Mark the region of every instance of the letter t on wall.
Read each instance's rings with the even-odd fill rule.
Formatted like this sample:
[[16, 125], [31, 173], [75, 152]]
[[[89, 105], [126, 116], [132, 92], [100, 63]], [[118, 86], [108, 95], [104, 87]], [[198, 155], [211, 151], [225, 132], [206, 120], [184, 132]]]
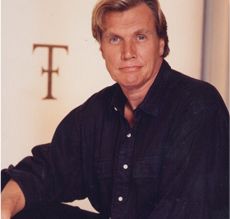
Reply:
[[59, 69], [53, 69], [53, 50], [56, 49], [65, 49], [67, 52], [68, 54], [68, 46], [64, 45], [60, 45], [44, 44], [33, 44], [33, 51], [37, 48], [44, 48], [48, 49], [48, 64], [47, 69], [44, 69], [42, 66], [42, 74], [47, 73], [48, 77], [47, 90], [47, 95], [42, 99], [56, 99], [52, 94], [52, 74], [54, 73], [58, 74], [59, 73]]

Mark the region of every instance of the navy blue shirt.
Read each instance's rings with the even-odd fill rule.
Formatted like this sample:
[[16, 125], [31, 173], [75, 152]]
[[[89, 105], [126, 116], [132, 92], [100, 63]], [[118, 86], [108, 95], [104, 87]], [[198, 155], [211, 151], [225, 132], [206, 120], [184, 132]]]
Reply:
[[164, 61], [154, 82], [143, 101], [134, 112], [135, 120], [132, 128], [124, 117], [124, 107], [127, 100], [117, 83], [91, 96], [86, 102], [69, 113], [59, 125], [50, 144], [38, 146], [32, 149], [33, 156], [27, 157], [13, 167], [3, 170], [3, 187], [10, 177], [18, 182], [26, 198], [26, 208], [39, 202], [70, 201], [88, 197], [94, 208], [104, 216], [116, 219], [218, 219], [228, 218], [228, 212], [229, 140], [229, 114], [219, 94], [214, 87], [207, 83], [193, 79], [175, 71]]

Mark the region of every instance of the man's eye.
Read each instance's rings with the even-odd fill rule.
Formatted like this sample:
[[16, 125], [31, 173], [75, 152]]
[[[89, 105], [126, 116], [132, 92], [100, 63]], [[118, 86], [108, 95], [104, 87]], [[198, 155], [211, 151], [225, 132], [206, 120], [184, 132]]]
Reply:
[[137, 35], [137, 40], [142, 41], [146, 39], [146, 36], [142, 34], [138, 34], [140, 35]]
[[118, 44], [120, 42], [120, 38], [116, 36], [114, 36], [110, 38], [109, 41], [111, 44]]

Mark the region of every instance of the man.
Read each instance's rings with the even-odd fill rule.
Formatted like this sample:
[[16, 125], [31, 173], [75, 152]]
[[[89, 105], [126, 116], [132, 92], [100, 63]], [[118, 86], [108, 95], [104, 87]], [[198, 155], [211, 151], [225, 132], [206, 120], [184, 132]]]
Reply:
[[[110, 75], [117, 83], [100, 91], [91, 97], [83, 104], [68, 114], [58, 127], [50, 144], [35, 147], [32, 151], [34, 157], [27, 157], [16, 166], [2, 171], [3, 178], [2, 206], [3, 218], [9, 218], [24, 209], [16, 218], [97, 218], [132, 219], [223, 219], [228, 217], [228, 112], [218, 92], [209, 84], [188, 77], [171, 69], [164, 59], [169, 53], [166, 21], [157, 0], [101, 0], [93, 10], [92, 25], [93, 35], [99, 42], [101, 52]], [[56, 203], [86, 198], [87, 196], [99, 214], [94, 214]]]

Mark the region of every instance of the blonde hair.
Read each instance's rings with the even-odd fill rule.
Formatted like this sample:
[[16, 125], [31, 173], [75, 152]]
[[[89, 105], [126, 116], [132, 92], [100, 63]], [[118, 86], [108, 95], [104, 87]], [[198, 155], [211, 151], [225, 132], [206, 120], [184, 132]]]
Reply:
[[168, 45], [167, 24], [165, 17], [160, 7], [158, 0], [100, 0], [95, 6], [92, 15], [92, 33], [94, 38], [99, 42], [101, 41], [102, 35], [104, 30], [103, 25], [103, 19], [105, 15], [107, 12], [116, 11], [124, 11], [130, 9], [130, 8], [138, 5], [139, 4], [144, 3], [152, 10], [154, 18], [155, 18], [156, 31], [159, 38], [163, 39], [165, 43], [163, 57], [167, 56], [170, 50]]

